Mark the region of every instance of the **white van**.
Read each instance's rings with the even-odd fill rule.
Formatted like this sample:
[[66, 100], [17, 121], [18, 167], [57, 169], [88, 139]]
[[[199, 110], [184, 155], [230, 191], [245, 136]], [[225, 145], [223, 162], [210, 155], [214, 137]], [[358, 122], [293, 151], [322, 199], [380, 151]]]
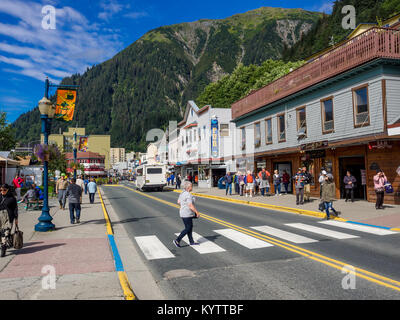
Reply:
[[151, 165], [145, 164], [140, 166], [136, 170], [137, 174], [136, 181], [136, 188], [143, 191], [148, 190], [152, 190], [163, 191], [163, 188], [167, 185], [166, 180], [166, 165]]

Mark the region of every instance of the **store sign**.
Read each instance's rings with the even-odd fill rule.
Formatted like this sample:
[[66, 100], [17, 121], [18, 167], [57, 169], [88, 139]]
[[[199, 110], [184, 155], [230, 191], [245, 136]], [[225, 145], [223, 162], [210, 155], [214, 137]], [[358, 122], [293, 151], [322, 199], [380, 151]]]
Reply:
[[370, 141], [369, 146], [368, 144], [369, 150], [378, 149], [390, 149], [392, 148], [392, 144], [390, 142], [386, 141], [378, 140], [379, 141], [371, 142]]
[[211, 119], [211, 152], [212, 158], [217, 158], [218, 156], [218, 121], [217, 119], [213, 119], [212, 121]]
[[314, 150], [323, 148], [327, 148], [329, 144], [328, 141], [321, 141], [319, 142], [315, 142], [301, 145], [301, 150], [303, 151], [310, 150]]

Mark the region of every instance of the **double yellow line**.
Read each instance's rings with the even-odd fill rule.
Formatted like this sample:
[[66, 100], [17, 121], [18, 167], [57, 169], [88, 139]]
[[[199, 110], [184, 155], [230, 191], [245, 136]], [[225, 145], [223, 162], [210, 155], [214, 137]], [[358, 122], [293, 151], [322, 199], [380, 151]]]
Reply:
[[[361, 268], [355, 267], [347, 263], [337, 260], [328, 257], [286, 242], [268, 236], [246, 228], [241, 227], [220, 219], [201, 213], [201, 217], [209, 221], [219, 224], [261, 240], [295, 253], [307, 258], [321, 263], [339, 270], [346, 270], [346, 273], [350, 273], [379, 285], [398, 291], [400, 291], [400, 282], [363, 269]], [[118, 186], [125, 188], [143, 196], [162, 203], [172, 207], [179, 208], [178, 205], [132, 189], [132, 188], [120, 185]], [[352, 267], [357, 272], [350, 271]]]

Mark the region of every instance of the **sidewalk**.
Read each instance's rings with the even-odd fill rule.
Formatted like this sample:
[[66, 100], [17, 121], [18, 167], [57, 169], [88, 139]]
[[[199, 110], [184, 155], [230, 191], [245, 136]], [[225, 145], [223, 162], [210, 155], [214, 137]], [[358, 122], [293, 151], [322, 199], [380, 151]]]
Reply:
[[[0, 300], [95, 300], [99, 299], [116, 300], [124, 300], [124, 295], [121, 287], [108, 241], [103, 211], [98, 195], [96, 195], [95, 205], [89, 203], [88, 195], [83, 195], [82, 211], [80, 224], [70, 225], [68, 203], [65, 210], [60, 210], [56, 199], [50, 199], [50, 210], [56, 230], [51, 232], [41, 233], [34, 231], [34, 227], [38, 222], [41, 211], [25, 211], [22, 204], [19, 205], [19, 222], [20, 230], [24, 232], [24, 246], [21, 250], [8, 249], [5, 257], [0, 258]], [[49, 283], [49, 271], [41, 268], [47, 266], [53, 266], [56, 274], [56, 289], [47, 289], [43, 284]]]
[[[391, 228], [400, 228], [400, 205], [384, 205], [385, 209], [383, 210], [376, 210], [374, 204], [366, 201], [345, 202], [344, 199], [334, 201], [334, 207], [336, 210], [341, 212], [340, 218], [347, 220], [373, 225]], [[318, 209], [319, 199], [315, 198], [311, 198], [311, 202], [307, 202], [303, 205], [296, 206], [296, 196], [291, 194], [278, 196], [274, 195], [263, 197], [260, 194], [251, 198], [237, 195], [233, 192], [232, 196], [226, 196], [224, 189], [213, 188], [211, 189], [201, 189], [194, 186], [193, 193], [198, 193], [198, 194], [223, 197], [230, 199], [249, 201], [285, 207], [301, 209], [319, 212]]]

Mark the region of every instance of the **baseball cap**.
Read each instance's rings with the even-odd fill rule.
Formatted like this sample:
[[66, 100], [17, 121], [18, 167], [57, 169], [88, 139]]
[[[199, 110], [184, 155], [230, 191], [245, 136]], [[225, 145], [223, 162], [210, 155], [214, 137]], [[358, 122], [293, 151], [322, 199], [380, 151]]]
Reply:
[[323, 175], [326, 175], [327, 173], [324, 169], [322, 172]]

